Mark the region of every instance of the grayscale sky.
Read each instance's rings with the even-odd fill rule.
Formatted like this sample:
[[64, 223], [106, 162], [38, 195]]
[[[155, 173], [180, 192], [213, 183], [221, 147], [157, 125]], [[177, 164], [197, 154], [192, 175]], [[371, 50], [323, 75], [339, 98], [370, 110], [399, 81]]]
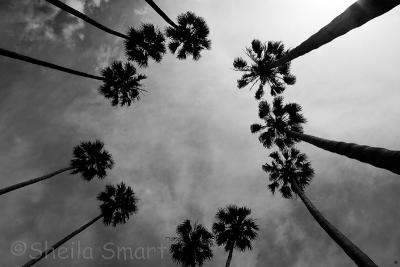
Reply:
[[[252, 252], [234, 253], [232, 267], [269, 266], [273, 267], [354, 266], [349, 259], [315, 222], [299, 199], [288, 200], [267, 191], [267, 176], [260, 170], [269, 153], [249, 131], [249, 125], [257, 121], [257, 103], [249, 89], [238, 90], [235, 84], [240, 75], [232, 70], [232, 62], [255, 37], [264, 40], [282, 40], [288, 48], [296, 46], [343, 11], [354, 0], [217, 0], [158, 0], [159, 5], [172, 18], [190, 9], [205, 18], [211, 30], [212, 50], [204, 52], [200, 61], [180, 61], [168, 54], [160, 64], [152, 64], [141, 72], [149, 76], [144, 85], [149, 92], [139, 103], [129, 108], [114, 108], [101, 96], [97, 94], [98, 82], [0, 57], [0, 187], [6, 186], [65, 167], [71, 158], [73, 146], [87, 140], [102, 139], [116, 161], [115, 167], [104, 181], [85, 182], [79, 177], [68, 174], [1, 196], [0, 203], [0, 266], [19, 266], [47, 241], [50, 245], [100, 213], [95, 196], [108, 183], [125, 182], [133, 187], [139, 199], [139, 212], [125, 225], [115, 228], [104, 226], [99, 222], [66, 245], [67, 253], [43, 260], [36, 266], [80, 266], [84, 267], [119, 266], [175, 266], [166, 250], [151, 250], [151, 247], [168, 246], [177, 224], [186, 218], [197, 221], [210, 228], [218, 208], [231, 204], [245, 205], [251, 209], [260, 226], [259, 237]], [[288, 87], [285, 94], [286, 99], [301, 104], [308, 122], [304, 132], [317, 136], [398, 150], [400, 146], [399, 107], [400, 7], [292, 63], [292, 69], [298, 80], [297, 85]], [[315, 177], [306, 192], [325, 216], [381, 266], [395, 266], [395, 260], [400, 261], [400, 181], [397, 175], [319, 149], [307, 144], [299, 144], [299, 148], [309, 156], [315, 170]], [[90, 73], [96, 73], [114, 59], [124, 58], [122, 41], [72, 17], [43, 1], [33, 0], [0, 0], [0, 47], [15, 51]], [[68, 4], [107, 25], [122, 32], [143, 22], [153, 22], [163, 29], [167, 24], [142, 0], [67, 0]], [[222, 248], [214, 248], [214, 259], [204, 266], [223, 266], [227, 255]], [[14, 255], [10, 249], [15, 242], [25, 242], [28, 251], [20, 256]], [[131, 248], [137, 255], [117, 256], [117, 247]], [[148, 248], [150, 253], [143, 259], [142, 250]], [[75, 255], [85, 248], [86, 255]]]

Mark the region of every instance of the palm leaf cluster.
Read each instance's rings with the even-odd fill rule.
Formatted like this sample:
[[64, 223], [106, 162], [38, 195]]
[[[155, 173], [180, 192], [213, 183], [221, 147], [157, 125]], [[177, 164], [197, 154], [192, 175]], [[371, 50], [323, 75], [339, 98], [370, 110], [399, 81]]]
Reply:
[[144, 94], [142, 93], [145, 91], [142, 87], [141, 81], [147, 78], [146, 76], [141, 74], [137, 74], [134, 66], [130, 63], [114, 62], [110, 66], [103, 69], [102, 74], [104, 81], [103, 85], [99, 88], [99, 92], [107, 98], [110, 99], [112, 105], [114, 106], [118, 105], [122, 106], [126, 105], [129, 106], [136, 101], [140, 100], [140, 93]]
[[105, 191], [101, 192], [96, 198], [103, 203], [100, 206], [101, 212], [103, 216], [103, 221], [105, 225], [113, 225], [114, 227], [119, 224], [125, 224], [129, 219], [130, 215], [137, 212], [137, 205], [136, 207], [137, 199], [133, 191], [129, 186], [127, 187], [123, 182], [116, 187], [111, 185], [107, 185]]
[[259, 104], [259, 118], [263, 120], [264, 124], [257, 123], [250, 126], [251, 133], [261, 133], [259, 136], [259, 140], [265, 148], [270, 148], [275, 144], [282, 150], [293, 145], [300, 140], [288, 136], [285, 130], [295, 131], [301, 133], [303, 132], [302, 124], [306, 122], [306, 120], [300, 112], [301, 110], [301, 106], [295, 103], [283, 104], [283, 97], [279, 96], [274, 98], [271, 106], [267, 101], [261, 101]]
[[224, 246], [225, 250], [228, 251], [232, 249], [237, 249], [241, 251], [250, 250], [253, 248], [251, 242], [255, 240], [257, 236], [258, 226], [253, 218], [249, 217], [251, 213], [251, 209], [244, 207], [238, 207], [234, 205], [230, 205], [223, 209], [219, 209], [215, 217], [217, 221], [213, 225], [213, 233], [214, 233], [217, 245]]
[[290, 71], [290, 61], [278, 67], [274, 68], [268, 67], [271, 63], [284, 56], [287, 52], [281, 42], [275, 42], [269, 41], [266, 45], [259, 40], [256, 39], [252, 41], [251, 46], [245, 48], [245, 53], [251, 61], [249, 62], [240, 57], [236, 58], [233, 63], [234, 70], [244, 73], [237, 83], [238, 88], [241, 89], [251, 84], [251, 89], [258, 84], [258, 88], [255, 94], [255, 99], [260, 100], [264, 95], [265, 91], [264, 89], [265, 85], [269, 85], [271, 95], [275, 96], [283, 93], [286, 88], [286, 85], [292, 85], [296, 83], [296, 78]]
[[176, 233], [177, 237], [173, 238], [174, 243], [170, 247], [170, 252], [173, 260], [178, 263], [184, 266], [195, 266], [197, 265], [202, 266], [204, 262], [211, 259], [213, 255], [211, 248], [213, 244], [213, 236], [203, 225], [195, 223], [192, 226], [190, 220], [186, 220], [177, 226]]
[[265, 172], [269, 174], [269, 179], [271, 183], [268, 186], [269, 190], [274, 194], [278, 188], [281, 195], [285, 198], [292, 198], [293, 194], [292, 186], [292, 182], [296, 181], [299, 186], [302, 190], [311, 182], [314, 172], [310, 162], [307, 160], [307, 156], [296, 149], [294, 147], [285, 149], [280, 153], [276, 151], [270, 153], [271, 163], [265, 163], [262, 167]]
[[168, 46], [171, 53], [176, 54], [178, 59], [186, 59], [188, 55], [191, 55], [194, 60], [198, 60], [201, 56], [201, 51], [205, 49], [211, 49], [211, 42], [208, 38], [209, 33], [209, 29], [204, 19], [195, 15], [193, 12], [186, 12], [186, 13], [179, 15], [177, 19], [178, 24], [177, 28], [172, 26], [167, 27], [166, 31], [166, 35], [170, 40]]
[[74, 148], [73, 151], [74, 158], [71, 160], [70, 165], [73, 169], [72, 174], [80, 173], [83, 178], [88, 181], [92, 180], [96, 176], [100, 179], [104, 179], [107, 175], [107, 169], [111, 169], [114, 164], [111, 154], [104, 149], [104, 143], [98, 140], [93, 141], [95, 142], [83, 142], [79, 145]]
[[161, 61], [163, 56], [166, 52], [165, 43], [165, 38], [162, 32], [158, 29], [152, 24], [142, 24], [139, 29], [131, 28], [128, 33], [129, 39], [125, 40], [125, 48], [126, 54], [129, 60], [134, 61], [141, 67], [147, 67], [149, 59], [150, 58], [157, 62]]

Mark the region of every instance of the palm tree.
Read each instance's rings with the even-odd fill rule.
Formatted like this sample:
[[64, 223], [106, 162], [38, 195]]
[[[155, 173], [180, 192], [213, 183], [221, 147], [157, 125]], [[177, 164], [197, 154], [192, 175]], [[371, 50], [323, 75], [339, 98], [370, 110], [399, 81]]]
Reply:
[[127, 63], [126, 62], [124, 66], [121, 61], [116, 61], [109, 66], [102, 70], [102, 76], [104, 77], [104, 81], [103, 85], [99, 89], [99, 91], [102, 95], [111, 100], [111, 104], [114, 106], [118, 105], [123, 106], [125, 105], [130, 106], [134, 102], [140, 100], [140, 94], [146, 91], [140, 87], [142, 87], [140, 81], [146, 79], [146, 76], [141, 74], [137, 74], [135, 67], [131, 63]]
[[381, 168], [400, 174], [400, 151], [395, 151], [377, 147], [373, 147], [351, 143], [341, 142], [320, 138], [303, 133], [302, 124], [307, 121], [300, 112], [302, 107], [295, 103], [291, 103], [284, 105], [282, 97], [276, 97], [273, 102], [272, 108], [266, 101], [261, 101], [259, 105], [259, 117], [264, 120], [265, 124], [254, 124], [250, 127], [252, 133], [262, 132], [259, 137], [260, 142], [267, 148], [271, 148], [274, 143], [281, 149], [292, 146], [295, 142], [303, 141], [316, 146], [322, 149], [354, 159]]
[[163, 56], [166, 52], [165, 43], [165, 38], [161, 31], [151, 24], [143, 24], [137, 31], [135, 28], [131, 28], [128, 33], [129, 37], [125, 42], [125, 48], [126, 54], [129, 60], [135, 61], [139, 66], [143, 67], [147, 67], [149, 58], [152, 58], [154, 61], [159, 62], [161, 61]]
[[251, 88], [258, 83], [259, 85], [258, 89], [255, 94], [255, 99], [260, 100], [264, 94], [264, 87], [267, 83], [271, 89], [271, 95], [275, 96], [282, 93], [285, 89], [287, 85], [293, 85], [296, 81], [296, 77], [290, 73], [290, 61], [277, 68], [269, 68], [268, 66], [273, 62], [282, 57], [286, 52], [284, 46], [281, 42], [269, 42], [265, 44], [256, 39], [252, 41], [251, 46], [245, 49], [245, 54], [250, 58], [251, 62], [247, 63], [243, 58], [239, 57], [234, 60], [233, 65], [235, 71], [239, 71], [244, 73], [241, 78], [237, 82], [238, 89], [241, 89], [252, 83]]
[[266, 163], [263, 167], [264, 171], [269, 174], [269, 179], [271, 183], [268, 186], [269, 190], [274, 194], [279, 187], [280, 194], [285, 198], [293, 198], [293, 193], [299, 196], [310, 213], [324, 230], [343, 250], [358, 266], [367, 267], [378, 267], [371, 259], [334, 226], [328, 221], [312, 203], [304, 193], [304, 188], [311, 182], [314, 172], [305, 154], [301, 153], [296, 148], [291, 148], [289, 149], [284, 149], [281, 154], [277, 152], [270, 153], [270, 156], [272, 160], [271, 164]]
[[213, 256], [211, 248], [213, 244], [213, 236], [203, 225], [195, 223], [192, 227], [190, 220], [186, 220], [178, 225], [176, 230], [177, 236], [171, 239], [175, 242], [170, 246], [170, 252], [174, 261], [181, 265], [185, 267], [189, 267], [202, 266], [205, 261], [210, 260]]
[[162, 33], [151, 24], [143, 24], [140, 30], [136, 30], [132, 27], [129, 31], [127, 35], [113, 30], [103, 25], [84, 14], [74, 9], [58, 0], [45, 0], [49, 3], [81, 19], [103, 31], [118, 37], [125, 39], [126, 52], [130, 60], [135, 61], [142, 67], [146, 67], [148, 64], [148, 59], [153, 58], [156, 62], [160, 62], [166, 51], [165, 46], [165, 39]]
[[0, 195], [4, 194], [29, 185], [45, 180], [67, 171], [72, 171], [71, 174], [80, 174], [84, 180], [89, 181], [96, 177], [99, 179], [104, 179], [107, 175], [107, 170], [112, 168], [114, 163], [112, 157], [104, 148], [104, 145], [101, 141], [97, 140], [93, 142], [82, 142], [79, 146], [74, 147], [73, 152], [73, 158], [70, 162], [70, 165], [67, 167], [43, 176], [29, 180], [7, 187], [0, 189]]
[[349, 7], [342, 13], [320, 30], [298, 46], [293, 49], [283, 57], [271, 65], [271, 67], [277, 67], [314, 50], [328, 43], [337, 38], [379, 16], [384, 14], [400, 4], [400, 0], [358, 0]]
[[258, 226], [253, 218], [249, 217], [251, 210], [245, 207], [238, 207], [234, 205], [230, 205], [223, 209], [219, 209], [215, 217], [217, 221], [213, 225], [213, 231], [217, 245], [221, 246], [224, 245], [226, 251], [229, 252], [225, 267], [229, 267], [232, 257], [234, 248], [244, 252], [247, 249], [251, 250], [252, 246], [251, 242], [257, 237]]
[[43, 252], [39, 255], [25, 264], [24, 267], [32, 266], [72, 238], [86, 229], [97, 221], [103, 218], [103, 222], [106, 226], [111, 225], [116, 226], [119, 224], [125, 224], [129, 219], [131, 215], [137, 212], [137, 199], [131, 187], [127, 186], [123, 183], [116, 186], [107, 185], [105, 191], [101, 192], [96, 198], [103, 203], [100, 206], [101, 214], [96, 217], [92, 220], [56, 243], [51, 247]]
[[97, 80], [103, 81], [103, 85], [100, 89], [100, 93], [104, 95], [107, 98], [111, 98], [111, 104], [114, 106], [120, 104], [120, 106], [129, 105], [139, 99], [139, 93], [145, 91], [139, 82], [147, 77], [140, 74], [136, 76], [136, 69], [132, 64], [128, 63], [123, 64], [122, 62], [118, 61], [113, 62], [111, 65], [102, 70], [102, 76], [97, 76], [85, 73], [33, 58], [0, 48], [0, 55], [23, 61], [33, 64], [50, 68], [76, 75]]
[[166, 35], [172, 40], [168, 45], [170, 52], [174, 54], [177, 52], [177, 59], [186, 59], [188, 55], [191, 55], [194, 60], [198, 60], [201, 56], [200, 52], [205, 49], [211, 49], [211, 42], [208, 38], [209, 33], [209, 29], [204, 19], [195, 15], [193, 12], [187, 12], [178, 16], [177, 20], [177, 24], [170, 19], [152, 0], [145, 0], [150, 6], [171, 26], [166, 28]]

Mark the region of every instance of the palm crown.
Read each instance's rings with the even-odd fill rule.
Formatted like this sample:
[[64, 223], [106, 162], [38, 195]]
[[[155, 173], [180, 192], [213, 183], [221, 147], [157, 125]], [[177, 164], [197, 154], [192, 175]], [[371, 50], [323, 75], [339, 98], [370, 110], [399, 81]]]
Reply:
[[217, 221], [213, 225], [213, 232], [216, 238], [216, 242], [219, 246], [224, 245], [226, 251], [228, 251], [235, 248], [243, 251], [247, 249], [252, 249], [251, 241], [253, 241], [257, 236], [258, 226], [255, 222], [255, 220], [249, 217], [251, 210], [245, 207], [238, 207], [234, 205], [230, 205], [224, 209], [219, 209], [215, 217]]
[[209, 29], [204, 19], [195, 15], [194, 13], [190, 12], [186, 12], [186, 13], [179, 15], [177, 19], [178, 24], [176, 28], [171, 26], [166, 28], [166, 34], [171, 40], [168, 46], [170, 50], [173, 55], [177, 51], [177, 59], [186, 59], [188, 55], [192, 55], [193, 59], [197, 60], [201, 57], [200, 52], [204, 49], [211, 49], [211, 42], [208, 38], [209, 33]]
[[313, 176], [314, 172], [311, 166], [311, 163], [307, 160], [307, 156], [298, 150], [294, 148], [285, 149], [280, 153], [276, 151], [270, 154], [270, 158], [272, 159], [271, 164], [266, 163], [262, 167], [265, 172], [269, 174], [269, 179], [271, 183], [267, 186], [273, 194], [276, 190], [278, 188], [284, 198], [291, 198], [293, 195], [292, 183], [296, 182], [299, 188], [302, 190], [310, 183]]
[[115, 227], [117, 225], [126, 223], [129, 218], [132, 214], [137, 212], [137, 200], [133, 191], [130, 186], [126, 186], [123, 182], [116, 186], [107, 185], [105, 191], [101, 192], [97, 197], [98, 200], [103, 202], [100, 206], [101, 211], [103, 216], [103, 221], [106, 226], [111, 224]]
[[102, 70], [102, 75], [104, 79], [104, 83], [99, 90], [102, 95], [111, 100], [111, 104], [115, 106], [119, 105], [122, 106], [126, 105], [129, 106], [134, 102], [140, 100], [140, 92], [146, 91], [140, 87], [142, 87], [140, 81], [146, 78], [146, 76], [140, 74], [136, 75], [137, 73], [135, 68], [132, 64], [128, 63], [123, 64], [121, 61], [114, 62], [108, 67]]
[[289, 137], [284, 130], [288, 130], [302, 133], [303, 131], [302, 124], [306, 122], [306, 120], [300, 112], [301, 110], [301, 106], [295, 103], [283, 104], [283, 97], [278, 96], [274, 98], [272, 106], [266, 101], [261, 101], [259, 104], [259, 117], [264, 120], [265, 124], [264, 125], [258, 124], [253, 124], [250, 128], [252, 133], [262, 132], [259, 137], [259, 141], [267, 148], [271, 148], [273, 144], [277, 145], [281, 149], [292, 146], [295, 143], [299, 141], [295, 138]]
[[185, 266], [196, 266], [197, 263], [201, 267], [206, 260], [210, 260], [213, 256], [211, 248], [213, 244], [213, 236], [205, 227], [200, 224], [195, 223], [192, 227], [190, 220], [186, 220], [178, 225], [176, 230], [177, 236], [173, 238], [174, 242], [170, 247], [170, 252], [174, 261]]
[[104, 148], [104, 145], [101, 141], [97, 140], [94, 142], [82, 142], [79, 146], [74, 147], [73, 152], [74, 158], [70, 161], [70, 165], [73, 169], [72, 174], [80, 173], [85, 180], [90, 181], [96, 176], [100, 179], [106, 178], [107, 173], [107, 169], [111, 169], [114, 163], [112, 157]]
[[251, 88], [258, 83], [259, 85], [258, 89], [254, 95], [257, 100], [261, 99], [264, 94], [264, 87], [267, 83], [270, 87], [272, 97], [282, 93], [285, 89], [287, 85], [291, 85], [295, 84], [296, 80], [295, 76], [290, 73], [290, 62], [284, 64], [275, 68], [270, 68], [269, 65], [286, 54], [284, 46], [281, 42], [273, 42], [269, 41], [266, 45], [259, 40], [256, 39], [252, 41], [251, 46], [245, 49], [245, 54], [250, 58], [251, 62], [247, 63], [243, 58], [239, 57], [233, 61], [234, 70], [239, 71], [244, 73], [237, 83], [238, 88], [241, 89], [250, 84], [252, 84]]
[[165, 38], [161, 31], [151, 24], [142, 24], [141, 28], [137, 30], [135, 28], [131, 28], [128, 33], [129, 39], [125, 41], [125, 48], [128, 59], [136, 62], [139, 66], [144, 67], [148, 66], [148, 61], [150, 57], [157, 62], [161, 62], [162, 58], [166, 51], [165, 44]]

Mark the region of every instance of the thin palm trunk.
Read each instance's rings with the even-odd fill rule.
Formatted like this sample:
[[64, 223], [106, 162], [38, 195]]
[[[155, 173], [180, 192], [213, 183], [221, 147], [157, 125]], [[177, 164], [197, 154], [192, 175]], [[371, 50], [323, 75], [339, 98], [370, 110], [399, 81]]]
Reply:
[[228, 256], [225, 267], [229, 267], [232, 259], [233, 251], [234, 249], [232, 245], [232, 248], [230, 248]]
[[352, 143], [341, 142], [320, 138], [313, 136], [287, 130], [283, 130], [291, 137], [293, 137], [316, 146], [322, 149], [354, 159], [362, 162], [367, 163], [376, 167], [385, 169], [397, 174], [400, 174], [400, 151], [395, 151], [377, 147], [372, 147], [364, 145], [360, 145]]
[[103, 217], [102, 213], [89, 222], [70, 234], [61, 240], [56, 243], [51, 247], [48, 249], [44, 251], [38, 256], [25, 264], [21, 267], [27, 267], [32, 266], [39, 261], [54, 251], [69, 240], [83, 231], [90, 226]]
[[39, 177], [26, 181], [7, 187], [0, 189], [0, 195], [6, 194], [7, 193], [32, 184], [48, 179], [59, 174], [73, 169], [73, 167], [67, 167], [46, 175]]
[[130, 38], [126, 35], [121, 33], [113, 30], [101, 24], [82, 13], [74, 9], [69, 6], [58, 0], [46, 0], [46, 1], [55, 6], [79, 18], [83, 20], [97, 28], [111, 34], [121, 38], [128, 39]]
[[377, 265], [363, 252], [343, 234], [324, 217], [320, 212], [307, 197], [302, 189], [300, 188], [295, 180], [292, 180], [292, 185], [295, 192], [301, 199], [310, 213], [318, 223], [324, 230], [343, 250], [358, 266], [367, 267], [377, 267]]
[[163, 18], [163, 19], [174, 28], [178, 28], [178, 27], [157, 5], [154, 1], [150, 0], [144, 0]]
[[271, 67], [277, 67], [286, 63], [324, 45], [337, 38], [379, 16], [389, 11], [400, 4], [400, 0], [358, 0], [349, 7], [327, 25], [298, 46], [293, 49], [287, 54], [279, 60], [272, 64]]
[[76, 75], [97, 80], [105, 81], [103, 77], [93, 75], [78, 71], [64, 67], [51, 63], [36, 59], [23, 55], [4, 49], [0, 48], [0, 55], [11, 58], [27, 62], [33, 64], [49, 68]]

